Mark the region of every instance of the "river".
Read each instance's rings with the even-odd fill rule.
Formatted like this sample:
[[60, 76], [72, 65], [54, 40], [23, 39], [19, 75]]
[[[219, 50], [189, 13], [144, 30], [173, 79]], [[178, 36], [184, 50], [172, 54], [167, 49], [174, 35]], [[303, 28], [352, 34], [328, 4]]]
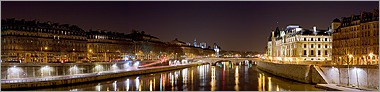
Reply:
[[247, 65], [233, 65], [227, 62], [223, 62], [214, 66], [208, 65], [204, 65], [177, 70], [143, 75], [133, 76], [127, 76], [122, 78], [110, 79], [102, 81], [92, 82], [61, 86], [45, 88], [31, 89], [27, 90], [42, 91], [137, 91], [203, 91], [322, 91], [322, 89], [315, 88], [314, 85], [302, 83], [286, 79], [269, 74], [259, 70], [256, 66], [251, 64]]

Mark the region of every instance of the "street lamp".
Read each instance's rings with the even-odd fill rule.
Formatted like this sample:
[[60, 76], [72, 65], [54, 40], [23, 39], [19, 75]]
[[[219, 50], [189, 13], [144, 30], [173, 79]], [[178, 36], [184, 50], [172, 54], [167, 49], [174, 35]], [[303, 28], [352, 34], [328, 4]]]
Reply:
[[370, 62], [372, 65], [372, 61], [373, 53], [369, 53], [370, 58]]
[[47, 62], [47, 55], [46, 50], [48, 50], [48, 47], [46, 45], [44, 48], [45, 52], [44, 50], [44, 57], [43, 62]]
[[[367, 77], [366, 75], [367, 79], [367, 87], [369, 84], [369, 78], [368, 80], [369, 72], [369, 63], [373, 64], [372, 63], [372, 61], [373, 53], [369, 53], [370, 58], [371, 59], [367, 60], [366, 64], [367, 68], [366, 67], [367, 73]], [[368, 62], [369, 61], [371, 62]]]
[[341, 82], [341, 78], [340, 67], [342, 66], [340, 66], [342, 59], [342, 57], [339, 57], [338, 69], [339, 81], [339, 86]]
[[348, 74], [348, 79], [347, 77], [348, 81], [347, 85], [348, 87], [350, 83], [349, 82], [349, 78], [350, 80], [349, 75], [350, 77], [349, 73], [349, 69], [350, 61], [353, 56], [354, 55], [348, 54], [349, 60], [347, 60], [348, 62], [347, 63], [348, 67], [347, 72], [348, 70], [347, 76]]
[[88, 52], [89, 52], [88, 55], [88, 61], [91, 62], [92, 60], [92, 53], [93, 53], [92, 49], [89, 49]]

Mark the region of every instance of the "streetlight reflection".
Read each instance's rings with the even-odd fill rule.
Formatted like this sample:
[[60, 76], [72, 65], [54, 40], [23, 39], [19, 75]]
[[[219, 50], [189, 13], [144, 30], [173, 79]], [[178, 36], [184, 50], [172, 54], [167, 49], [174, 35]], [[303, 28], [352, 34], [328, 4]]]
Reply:
[[211, 87], [211, 91], [214, 91], [215, 89], [216, 82], [215, 75], [215, 66], [212, 66], [211, 77], [211, 82], [210, 83]]
[[129, 91], [129, 87], [130, 83], [129, 81], [131, 80], [127, 79], [125, 82], [126, 87], [126, 91]]
[[239, 66], [235, 66], [235, 87], [234, 87], [236, 91], [239, 91]]

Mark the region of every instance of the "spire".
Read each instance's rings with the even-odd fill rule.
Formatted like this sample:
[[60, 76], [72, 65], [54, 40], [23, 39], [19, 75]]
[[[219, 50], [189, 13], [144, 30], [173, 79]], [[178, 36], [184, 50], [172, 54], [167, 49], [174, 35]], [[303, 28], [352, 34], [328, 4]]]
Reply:
[[277, 20], [276, 25], [278, 28], [278, 23], [279, 23]]
[[280, 36], [280, 31], [278, 27], [277, 26], [274, 32], [274, 36], [276, 37]]
[[196, 38], [194, 40], [194, 47], [199, 47], [197, 45]]

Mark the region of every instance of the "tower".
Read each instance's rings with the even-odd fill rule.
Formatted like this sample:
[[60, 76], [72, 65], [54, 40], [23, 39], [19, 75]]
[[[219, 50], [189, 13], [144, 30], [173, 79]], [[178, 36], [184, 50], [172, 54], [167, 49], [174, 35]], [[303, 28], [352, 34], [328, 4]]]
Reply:
[[221, 56], [219, 54], [220, 49], [218, 45], [215, 43], [214, 44], [214, 49], [216, 57], [217, 57]]
[[199, 47], [197, 45], [196, 38], [194, 40], [194, 47]]

